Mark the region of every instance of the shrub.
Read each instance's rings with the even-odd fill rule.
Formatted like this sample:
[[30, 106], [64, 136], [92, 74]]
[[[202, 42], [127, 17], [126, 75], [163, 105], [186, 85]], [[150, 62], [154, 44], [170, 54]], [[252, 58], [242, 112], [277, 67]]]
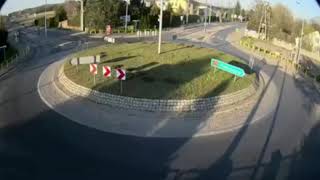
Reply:
[[6, 44], [7, 42], [8, 34], [7, 30], [3, 29], [0, 29], [0, 46], [2, 46]]
[[80, 14], [77, 15], [73, 17], [69, 20], [68, 21], [68, 25], [73, 26], [80, 26]]
[[319, 74], [316, 78], [316, 81], [320, 83], [320, 76]]
[[189, 18], [188, 16], [189, 20], [188, 18], [189, 23], [196, 23], [200, 20], [200, 16], [196, 15], [189, 15]]

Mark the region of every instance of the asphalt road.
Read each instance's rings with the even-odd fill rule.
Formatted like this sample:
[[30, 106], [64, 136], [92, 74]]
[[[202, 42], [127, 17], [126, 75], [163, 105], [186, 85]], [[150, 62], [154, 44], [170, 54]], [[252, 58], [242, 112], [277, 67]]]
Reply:
[[[286, 65], [282, 67], [260, 63], [256, 68], [269, 74], [278, 87], [276, 110], [273, 115], [259, 122], [232, 132], [211, 136], [195, 138], [146, 138], [127, 136], [102, 132], [77, 124], [51, 110], [41, 100], [37, 92], [37, 82], [42, 71], [51, 63], [69, 54], [76, 43], [71, 48], [50, 50], [58, 45], [67, 41], [72, 41], [76, 42], [83, 37], [70, 36], [70, 32], [58, 31], [49, 31], [48, 45], [42, 38], [26, 29], [28, 36], [27, 42], [42, 45], [33, 47], [34, 57], [10, 72], [0, 77], [0, 180], [15, 179], [75, 179], [79, 180], [86, 179], [143, 179], [150, 180], [165, 179], [169, 180], [192, 179], [223, 179], [287, 179], [293, 172], [292, 164], [299, 154], [299, 148], [303, 139], [308, 133], [313, 124], [320, 119], [319, 112], [319, 96], [312, 86], [301, 79], [297, 81], [291, 74], [286, 72]], [[226, 42], [227, 35], [234, 30], [235, 27], [220, 31], [211, 41], [210, 45], [244, 59], [249, 59], [247, 55], [236, 49]], [[256, 106], [258, 109], [260, 101], [258, 101]], [[253, 108], [252, 115], [257, 111]], [[248, 118], [248, 122], [252, 119]]]

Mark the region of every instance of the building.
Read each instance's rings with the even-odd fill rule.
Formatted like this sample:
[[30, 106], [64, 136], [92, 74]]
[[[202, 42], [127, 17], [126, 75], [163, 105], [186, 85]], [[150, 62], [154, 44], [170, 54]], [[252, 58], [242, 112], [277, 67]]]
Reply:
[[[198, 15], [202, 16], [205, 15], [205, 11], [210, 8], [210, 4], [206, 4], [206, 1], [204, 0], [163, 0], [165, 6], [168, 6], [166, 5], [170, 4], [172, 8], [174, 13], [180, 13], [187, 14], [188, 10], [189, 11], [189, 15]], [[214, 15], [214, 14], [223, 12], [225, 9], [223, 8], [211, 6], [212, 10], [212, 14]], [[153, 3], [154, 1], [159, 8], [161, 0], [143, 0]], [[189, 9], [188, 6], [188, 2], [189, 4]]]

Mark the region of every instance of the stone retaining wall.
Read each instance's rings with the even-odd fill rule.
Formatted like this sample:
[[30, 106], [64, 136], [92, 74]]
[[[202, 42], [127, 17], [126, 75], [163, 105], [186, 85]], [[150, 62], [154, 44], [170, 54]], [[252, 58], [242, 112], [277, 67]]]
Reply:
[[118, 107], [129, 109], [139, 110], [146, 111], [196, 111], [207, 110], [229, 105], [237, 103], [255, 95], [257, 92], [261, 92], [263, 86], [259, 80], [258, 80], [247, 88], [230, 94], [207, 98], [188, 100], [164, 100], [136, 98], [132, 97], [127, 97], [105, 93], [93, 90], [82, 86], [75, 83], [68, 78], [66, 76], [64, 72], [64, 66], [63, 64], [58, 73], [58, 77], [57, 79], [60, 85], [66, 90], [74, 95], [87, 98], [97, 103]]

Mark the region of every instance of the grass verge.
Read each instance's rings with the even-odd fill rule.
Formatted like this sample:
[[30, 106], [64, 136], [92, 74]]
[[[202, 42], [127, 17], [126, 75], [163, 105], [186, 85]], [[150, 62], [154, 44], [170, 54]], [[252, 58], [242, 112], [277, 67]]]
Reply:
[[[113, 68], [120, 67], [127, 70], [127, 80], [122, 82], [123, 90], [122, 96], [155, 99], [190, 99], [210, 97], [234, 92], [246, 88], [254, 81], [256, 77], [255, 73], [249, 71], [249, 67], [239, 59], [216, 50], [204, 48], [200, 48], [187, 45], [181, 45], [168, 43], [162, 44], [162, 53], [158, 56], [157, 49], [157, 43], [145, 42], [140, 43], [104, 45], [96, 48], [87, 50], [76, 54], [77, 57], [100, 54], [103, 55], [102, 60], [98, 67], [98, 74], [96, 77], [96, 85], [93, 84], [93, 76], [89, 71], [89, 65], [79, 65], [77, 70], [76, 66], [72, 66], [68, 60], [65, 65], [65, 75], [77, 84], [103, 92], [120, 95], [120, 82], [116, 80], [114, 70], [111, 78], [104, 78], [102, 74], [102, 66], [105, 65]], [[210, 58], [216, 58], [224, 61], [244, 68], [247, 74], [245, 78], [239, 78], [234, 82], [231, 74], [218, 70], [214, 73], [214, 68], [210, 67]]]

